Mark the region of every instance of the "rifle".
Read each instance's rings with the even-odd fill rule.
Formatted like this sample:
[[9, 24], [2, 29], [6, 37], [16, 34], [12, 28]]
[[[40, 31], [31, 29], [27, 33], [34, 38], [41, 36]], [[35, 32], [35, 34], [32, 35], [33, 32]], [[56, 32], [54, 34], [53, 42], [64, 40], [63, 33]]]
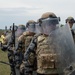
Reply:
[[15, 26], [13, 22], [13, 25], [12, 33], [12, 37], [14, 48], [15, 46]]

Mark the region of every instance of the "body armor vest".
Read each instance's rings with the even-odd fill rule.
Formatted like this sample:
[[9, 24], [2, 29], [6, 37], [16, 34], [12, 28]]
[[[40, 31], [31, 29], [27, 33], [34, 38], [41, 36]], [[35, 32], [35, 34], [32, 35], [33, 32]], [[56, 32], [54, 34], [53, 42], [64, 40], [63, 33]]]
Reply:
[[50, 48], [48, 40], [48, 36], [46, 35], [42, 35], [38, 37], [37, 40], [37, 49], [36, 53], [37, 57], [37, 72], [41, 74], [56, 74], [57, 73], [55, 67], [56, 69], [56, 65], [55, 60], [56, 54], [52, 54], [52, 50], [50, 50]]

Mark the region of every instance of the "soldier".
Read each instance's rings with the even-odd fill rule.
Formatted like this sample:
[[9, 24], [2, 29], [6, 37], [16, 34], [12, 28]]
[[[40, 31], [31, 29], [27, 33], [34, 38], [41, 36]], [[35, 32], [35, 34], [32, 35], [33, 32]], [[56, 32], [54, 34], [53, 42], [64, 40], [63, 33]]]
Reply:
[[[35, 40], [33, 40], [33, 44], [32, 45], [30, 44], [26, 51], [28, 51], [30, 49], [30, 52], [27, 52], [25, 53], [25, 56], [27, 57], [29, 55], [29, 58], [32, 56], [28, 54], [32, 54], [30, 52], [35, 53], [36, 54], [35, 57], [36, 57], [36, 60], [35, 61], [37, 60], [37, 72], [38, 74], [45, 74], [46, 73], [48, 75], [48, 74], [54, 74], [50, 70], [47, 70], [47, 69], [46, 70], [39, 66], [41, 66], [41, 63], [40, 64], [41, 60], [43, 59], [41, 58], [41, 53], [43, 53], [46, 52], [46, 50], [48, 51], [49, 49], [48, 49], [49, 48], [47, 44], [48, 34], [50, 34], [51, 31], [56, 29], [56, 28], [59, 28], [56, 26], [56, 24], [59, 24], [59, 20], [55, 14], [51, 12], [48, 12], [42, 15], [41, 19], [39, 19], [40, 24], [39, 24], [41, 26], [41, 31], [39, 32], [40, 34], [37, 34], [37, 35], [36, 34], [34, 38], [35, 38]], [[30, 69], [31, 67], [26, 65], [28, 65], [30, 59], [28, 59], [28, 61], [26, 62], [26, 64], [25, 64], [25, 68], [27, 68], [25, 69], [25, 73], [27, 75], [31, 74], [29, 73], [31, 69]], [[28, 55], [26, 56], [26, 53], [27, 53]], [[37, 50], [34, 49], [37, 48]], [[55, 74], [57, 74], [56, 72]], [[26, 58], [25, 58], [26, 61]], [[38, 40], [36, 41], [36, 40]], [[35, 52], [35, 51], [37, 51]], [[37, 33], [38, 33], [38, 32]], [[46, 61], [45, 62], [46, 62]], [[35, 62], [36, 63], [36, 62]], [[47, 63], [48, 64], [48, 63]], [[29, 64], [30, 65], [30, 64]], [[47, 66], [48, 67], [48, 66]]]
[[[16, 75], [15, 66], [15, 62], [14, 64], [15, 60], [14, 55], [14, 50], [17, 44], [17, 40], [20, 35], [25, 31], [25, 26], [23, 25], [19, 25], [18, 28], [15, 26], [14, 27], [14, 31], [12, 26], [10, 30], [11, 31], [9, 36], [9, 34], [8, 34], [6, 39], [8, 39], [8, 41], [6, 42], [8, 42], [6, 46], [5, 44], [2, 48], [3, 52], [4, 51], [8, 50], [8, 58], [9, 62], [11, 65], [10, 64], [11, 72], [10, 74], [12, 75]], [[12, 33], [11, 34], [11, 32], [12, 32]]]
[[74, 40], [75, 42], [75, 34], [73, 28], [72, 30], [73, 25], [75, 22], [74, 18], [72, 17], [68, 17], [66, 20], [66, 22], [70, 27]]
[[[18, 39], [22, 35], [24, 31], [25, 32], [26, 31], [26, 27], [24, 25], [19, 25], [17, 31], [15, 32], [15, 50], [14, 50], [14, 60], [15, 60], [16, 73], [17, 75], [20, 75], [20, 65], [22, 63], [23, 55], [21, 50], [22, 49], [22, 43], [21, 43], [18, 45]], [[15, 53], [17, 51], [18, 53]], [[20, 45], [20, 46], [19, 45]], [[18, 47], [19, 46], [19, 47]]]
[[[25, 52], [30, 43], [32, 38], [33, 38], [34, 35], [35, 35], [35, 32], [34, 32], [35, 31], [35, 21], [34, 20], [29, 20], [26, 25], [26, 31], [18, 38], [18, 42], [22, 42], [22, 46], [24, 47], [21, 50], [22, 50], [22, 52], [24, 54], [25, 51]], [[23, 74], [23, 70], [24, 70], [24, 64], [22, 63], [20, 67], [20, 71]], [[23, 61], [22, 61], [23, 62]]]
[[[9, 47], [13, 46], [10, 44], [12, 43], [11, 39], [12, 35], [11, 30], [10, 33], [7, 34], [5, 38], [5, 43], [7, 44], [3, 45], [2, 46], [1, 50], [4, 51], [8, 50], [8, 46]], [[12, 52], [8, 51], [8, 59], [10, 64], [13, 64], [13, 55], [12, 51], [10, 51]], [[15, 72], [14, 66], [12, 65], [10, 65], [11, 72], [10, 75], [16, 75]]]

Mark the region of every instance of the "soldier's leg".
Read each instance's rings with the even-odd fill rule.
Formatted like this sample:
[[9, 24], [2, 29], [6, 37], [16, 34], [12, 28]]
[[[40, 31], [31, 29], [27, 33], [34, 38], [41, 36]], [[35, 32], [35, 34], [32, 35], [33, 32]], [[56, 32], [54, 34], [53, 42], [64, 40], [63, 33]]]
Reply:
[[24, 68], [22, 63], [23, 57], [23, 56], [22, 52], [18, 52], [15, 56], [15, 63], [16, 65], [15, 66], [18, 70], [20, 74], [20, 75], [24, 75], [23, 68]]
[[15, 73], [15, 69], [14, 64], [12, 52], [8, 52], [8, 58], [10, 65], [11, 63], [10, 67], [11, 71], [11, 75], [17, 75]]
[[24, 74], [25, 75], [32, 75], [32, 71], [33, 72], [31, 68], [29, 67], [25, 67]]

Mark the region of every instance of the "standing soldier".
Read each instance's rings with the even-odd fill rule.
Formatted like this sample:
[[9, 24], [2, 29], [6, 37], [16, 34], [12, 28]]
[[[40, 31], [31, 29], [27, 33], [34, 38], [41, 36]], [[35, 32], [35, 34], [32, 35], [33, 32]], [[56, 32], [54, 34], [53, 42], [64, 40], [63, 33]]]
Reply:
[[[15, 48], [14, 52], [14, 56], [15, 68], [16, 75], [20, 75], [20, 68], [19, 70], [20, 66], [21, 62], [22, 63], [23, 56], [21, 51], [22, 47], [21, 46], [21, 42], [20, 44], [20, 48], [18, 48], [18, 39], [23, 33], [24, 31], [25, 33], [26, 29], [24, 25], [19, 25], [17, 31], [15, 33], [15, 46], [14, 50]], [[15, 53], [17, 49], [18, 53], [17, 54]]]
[[[18, 37], [25, 31], [25, 26], [24, 25], [19, 25], [17, 29], [17, 26], [14, 26], [14, 24], [13, 24], [13, 27], [11, 26], [11, 29], [10, 29], [11, 32], [10, 32], [10, 36], [8, 36], [6, 40], [8, 39], [7, 43], [8, 42], [7, 45], [5, 45], [2, 48], [3, 51], [8, 50], [8, 60], [9, 60], [9, 62], [11, 65], [10, 64], [11, 74], [10, 75], [16, 75], [16, 71], [15, 71], [15, 59], [14, 59], [14, 50], [17, 43], [17, 39], [18, 39]], [[12, 33], [11, 33], [12, 32]], [[9, 35], [9, 34], [8, 35]]]
[[73, 25], [75, 22], [74, 18], [72, 17], [68, 17], [66, 20], [66, 22], [70, 27], [74, 40], [75, 43], [75, 34], [73, 28], [72, 30]]
[[[32, 39], [35, 34], [35, 21], [33, 20], [29, 20], [26, 25], [26, 30], [18, 39], [19, 44], [21, 42], [23, 47], [22, 50], [23, 55], [29, 45]], [[20, 67], [20, 71], [23, 75], [24, 66], [24, 63], [22, 63]], [[22, 62], [23, 62], [23, 61], [22, 60]]]
[[[49, 49], [48, 49], [49, 48], [47, 44], [48, 35], [53, 30], [57, 28], [56, 24], [59, 24], [59, 21], [56, 15], [53, 13], [52, 12], [48, 12], [42, 15], [41, 19], [39, 19], [39, 22], [40, 24], [39, 24], [41, 26], [41, 30], [38, 35], [35, 35], [35, 37], [34, 38], [36, 38], [35, 40], [33, 40], [33, 44], [32, 45], [30, 44], [26, 51], [28, 51], [30, 49], [30, 52], [27, 52], [25, 54], [27, 53], [28, 55], [26, 57], [29, 55], [29, 58], [30, 58], [30, 55], [29, 54], [30, 54], [30, 53], [33, 50], [33, 53], [34, 51], [37, 51], [35, 52], [37, 54], [35, 56], [37, 61], [37, 72], [38, 74], [45, 74], [45, 73], [48, 73], [49, 74], [50, 73], [50, 74], [52, 74], [52, 71], [49, 70], [44, 70], [44, 69], [42, 69], [42, 67], [39, 66], [42, 64], [40, 62], [42, 59], [40, 59], [40, 55], [41, 55], [41, 53], [45, 53], [46, 52], [46, 50], [48, 51]], [[25, 64], [25, 68], [26, 68], [25, 73], [27, 75], [31, 74], [29, 73], [30, 72], [30, 68], [31, 68], [30, 66], [26, 66], [29, 62], [28, 62], [30, 59], [28, 59], [27, 63]], [[34, 50], [36, 48], [37, 50]], [[26, 58], [25, 59], [26, 60]], [[38, 32], [37, 33], [38, 33]], [[45, 61], [46, 62], [46, 61]], [[48, 64], [48, 63], [47, 63]], [[29, 65], [30, 65], [30, 64]], [[48, 67], [48, 66], [47, 67]], [[28, 69], [28, 70], [27, 70]], [[49, 72], [49, 73], [48, 72]]]

